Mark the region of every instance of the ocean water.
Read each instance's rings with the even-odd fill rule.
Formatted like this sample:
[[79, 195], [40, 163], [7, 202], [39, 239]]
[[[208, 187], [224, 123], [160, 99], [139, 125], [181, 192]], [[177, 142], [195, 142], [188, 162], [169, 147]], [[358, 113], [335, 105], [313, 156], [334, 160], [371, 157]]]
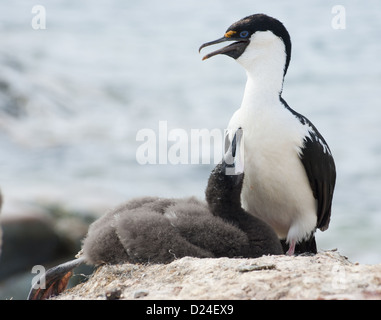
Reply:
[[[110, 1], [8, 1], [0, 3], [0, 185], [5, 197], [4, 214], [20, 203], [59, 203], [68, 207], [103, 210], [135, 196], [148, 195], [177, 197], [195, 195], [202, 198], [209, 173], [217, 160], [205, 154], [192, 158], [196, 142], [190, 138], [192, 130], [224, 130], [232, 114], [240, 105], [246, 78], [244, 71], [234, 60], [222, 55], [203, 62], [197, 50], [201, 44], [221, 37], [230, 24], [249, 14], [262, 12], [280, 19], [290, 32], [293, 46], [291, 62], [284, 86], [283, 96], [292, 108], [308, 117], [326, 138], [335, 158], [337, 169], [337, 181], [330, 228], [325, 232], [317, 232], [318, 247], [323, 250], [337, 248], [351, 260], [366, 263], [381, 263], [381, 104], [379, 92], [381, 85], [381, 3], [377, 0], [339, 2], [345, 10], [345, 29], [337, 29], [331, 24], [336, 15], [331, 9], [338, 3], [330, 1], [235, 1], [222, 0], [181, 2], [172, 0]], [[136, 140], [139, 132], [149, 132], [153, 135], [154, 163], [140, 164], [136, 153], [144, 142]], [[32, 9], [41, 4], [45, 10], [45, 29], [34, 29], [43, 22]], [[189, 153], [177, 164], [179, 154], [176, 150]], [[206, 149], [219, 147], [217, 143], [206, 144]], [[172, 148], [172, 157], [162, 161]]]

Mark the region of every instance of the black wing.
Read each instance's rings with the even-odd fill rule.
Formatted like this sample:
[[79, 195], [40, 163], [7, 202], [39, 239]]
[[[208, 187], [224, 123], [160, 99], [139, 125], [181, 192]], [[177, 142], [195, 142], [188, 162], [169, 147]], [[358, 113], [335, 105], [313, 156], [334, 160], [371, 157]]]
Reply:
[[310, 136], [305, 137], [304, 145], [301, 149], [300, 156], [301, 161], [306, 171], [313, 193], [318, 205], [317, 212], [317, 228], [323, 231], [327, 229], [330, 221], [332, 201], [336, 179], [336, 172], [334, 160], [328, 145], [322, 136], [313, 124], [305, 117], [291, 109], [283, 99], [281, 99], [286, 108], [287, 108], [304, 124], [310, 126]]

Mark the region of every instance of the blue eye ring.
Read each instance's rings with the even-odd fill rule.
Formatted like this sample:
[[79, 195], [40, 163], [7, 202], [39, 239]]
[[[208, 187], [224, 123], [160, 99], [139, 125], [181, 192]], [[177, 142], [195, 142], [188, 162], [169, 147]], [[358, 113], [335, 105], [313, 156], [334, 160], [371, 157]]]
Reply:
[[241, 39], [242, 38], [246, 38], [249, 34], [249, 32], [247, 31], [241, 31], [240, 34]]

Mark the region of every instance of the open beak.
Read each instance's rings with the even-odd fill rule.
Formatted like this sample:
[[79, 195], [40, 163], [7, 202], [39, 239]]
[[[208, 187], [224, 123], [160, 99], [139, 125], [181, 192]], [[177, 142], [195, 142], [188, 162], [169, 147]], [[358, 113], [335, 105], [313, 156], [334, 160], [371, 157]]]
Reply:
[[225, 36], [221, 38], [210, 42], [205, 43], [199, 48], [199, 52], [204, 48], [208, 46], [220, 43], [227, 41], [237, 41], [229, 45], [218, 50], [212, 52], [204, 56], [202, 60], [205, 60], [213, 56], [220, 54], [224, 54], [236, 59], [244, 52], [246, 48], [249, 43], [249, 39], [244, 39], [230, 36], [226, 36], [228, 34], [225, 34]]

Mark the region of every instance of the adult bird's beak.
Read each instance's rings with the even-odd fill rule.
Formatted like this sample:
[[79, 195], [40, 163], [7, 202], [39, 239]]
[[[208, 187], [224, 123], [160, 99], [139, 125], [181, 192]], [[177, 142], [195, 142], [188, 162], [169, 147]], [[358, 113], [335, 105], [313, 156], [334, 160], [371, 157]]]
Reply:
[[199, 48], [199, 52], [204, 48], [208, 46], [220, 43], [227, 41], [237, 41], [229, 45], [218, 50], [212, 52], [204, 56], [202, 60], [205, 60], [213, 56], [220, 54], [224, 54], [236, 59], [244, 52], [246, 48], [249, 43], [249, 39], [244, 39], [237, 37], [232, 36], [236, 32], [232, 31], [228, 31], [222, 38], [209, 42], [205, 43]]

